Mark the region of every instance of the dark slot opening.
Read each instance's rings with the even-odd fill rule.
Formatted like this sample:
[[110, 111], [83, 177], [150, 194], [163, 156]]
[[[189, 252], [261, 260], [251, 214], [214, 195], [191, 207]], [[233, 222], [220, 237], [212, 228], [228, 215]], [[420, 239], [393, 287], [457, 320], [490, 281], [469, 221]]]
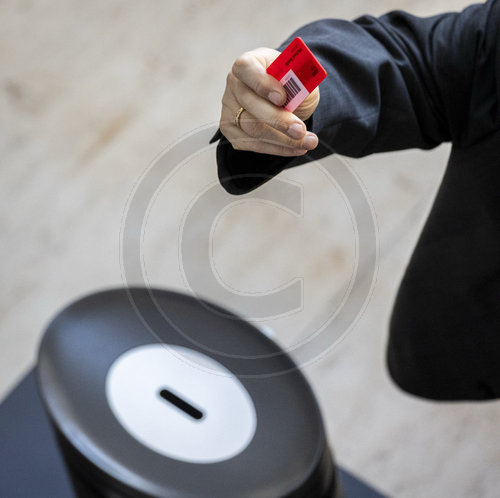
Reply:
[[203, 417], [203, 413], [195, 407], [186, 401], [179, 397], [168, 389], [162, 389], [160, 392], [160, 396], [168, 402], [172, 404], [181, 410], [194, 419], [199, 420]]

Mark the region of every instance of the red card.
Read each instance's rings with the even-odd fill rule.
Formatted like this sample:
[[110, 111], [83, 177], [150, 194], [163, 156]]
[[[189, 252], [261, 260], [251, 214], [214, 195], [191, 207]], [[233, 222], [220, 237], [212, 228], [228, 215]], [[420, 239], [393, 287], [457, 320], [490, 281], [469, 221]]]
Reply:
[[292, 113], [312, 91], [326, 78], [327, 74], [325, 70], [300, 37], [296, 37], [273, 62], [267, 69], [267, 73], [275, 77], [284, 86], [287, 96], [286, 102], [283, 107]]

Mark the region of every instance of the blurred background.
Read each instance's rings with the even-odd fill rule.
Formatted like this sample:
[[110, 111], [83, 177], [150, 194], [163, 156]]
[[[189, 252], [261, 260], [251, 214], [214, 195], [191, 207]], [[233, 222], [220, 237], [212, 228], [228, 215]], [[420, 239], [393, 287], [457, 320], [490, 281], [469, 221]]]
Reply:
[[[0, 289], [0, 401], [35, 363], [37, 347], [45, 325], [64, 305], [88, 292], [125, 284], [120, 263], [120, 234], [127, 203], [142, 174], [160, 153], [187, 134], [218, 121], [225, 77], [234, 59], [243, 52], [259, 46], [275, 47], [302, 24], [324, 17], [354, 18], [365, 13], [376, 15], [398, 8], [423, 16], [463, 8], [468, 3], [461, 0], [256, 1], [240, 3], [220, 0], [71, 2], [17, 0], [0, 2], [0, 219], [2, 262]], [[385, 345], [391, 308], [397, 288], [444, 171], [449, 145], [430, 151], [406, 151], [347, 161], [369, 195], [377, 223], [379, 252], [377, 275], [370, 300], [347, 336], [330, 351], [304, 369], [320, 400], [330, 440], [339, 463], [393, 497], [497, 497], [500, 480], [500, 447], [498, 437], [499, 403], [436, 403], [408, 396], [392, 384], [385, 369]], [[304, 215], [297, 218], [269, 203], [241, 202], [220, 214], [212, 233], [212, 264], [221, 282], [238, 293], [264, 293], [298, 277], [304, 284], [304, 306], [291, 316], [271, 318], [261, 324], [274, 328], [279, 342], [287, 347], [302, 336], [319, 311], [346, 286], [355, 266], [355, 238], [348, 207], [337, 188], [323, 179], [318, 168], [303, 166], [280, 176], [304, 187]], [[217, 179], [213, 146], [189, 161], [163, 185], [151, 207], [143, 242], [144, 267], [152, 285], [188, 291], [179, 258], [179, 228], [192, 200]]]

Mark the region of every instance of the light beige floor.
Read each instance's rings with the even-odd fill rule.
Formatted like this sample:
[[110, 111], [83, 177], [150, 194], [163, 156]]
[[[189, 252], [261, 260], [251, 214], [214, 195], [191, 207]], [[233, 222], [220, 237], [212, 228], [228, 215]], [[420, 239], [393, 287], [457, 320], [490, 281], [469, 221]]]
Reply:
[[[398, 7], [423, 15], [460, 8], [467, 3], [457, 0], [422, 1], [263, 1], [241, 2], [217, 1], [77, 2], [11, 1], [0, 2], [0, 121], [2, 276], [0, 288], [0, 399], [32, 365], [44, 325], [67, 302], [92, 290], [123, 284], [119, 254], [119, 236], [127, 200], [142, 172], [165, 147], [203, 124], [216, 122], [226, 73], [236, 55], [257, 46], [275, 46], [300, 24], [322, 17], [352, 18], [363, 13], [379, 14]], [[412, 151], [389, 154], [349, 162], [369, 193], [378, 224], [379, 269], [371, 300], [350, 334], [327, 356], [305, 369], [322, 404], [328, 432], [339, 462], [394, 497], [497, 497], [500, 481], [499, 404], [438, 404], [408, 397], [392, 385], [384, 368], [384, 351], [389, 314], [396, 289], [443, 172], [448, 146], [430, 152]], [[292, 344], [335, 290], [340, 290], [353, 267], [353, 239], [348, 213], [337, 194], [313, 171], [300, 168], [284, 176], [304, 186], [304, 218], [298, 220], [268, 204], [242, 203], [221, 216], [214, 234], [214, 261], [221, 280], [240, 291], [263, 292], [297, 276], [304, 278], [305, 308], [297, 315], [268, 321], [284, 345]], [[152, 282], [165, 287], [186, 289], [178, 259], [178, 229], [189, 204], [205, 186], [216, 180], [213, 148], [197, 157], [160, 191], [144, 236], [145, 264]]]

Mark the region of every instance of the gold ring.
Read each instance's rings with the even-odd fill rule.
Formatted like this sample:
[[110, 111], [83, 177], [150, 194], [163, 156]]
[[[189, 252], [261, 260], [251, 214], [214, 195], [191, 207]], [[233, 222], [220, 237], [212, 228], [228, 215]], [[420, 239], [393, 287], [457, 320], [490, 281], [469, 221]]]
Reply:
[[240, 107], [236, 114], [234, 121], [236, 126], [240, 129], [241, 129], [240, 122], [240, 117], [243, 112], [245, 109], [242, 107]]

